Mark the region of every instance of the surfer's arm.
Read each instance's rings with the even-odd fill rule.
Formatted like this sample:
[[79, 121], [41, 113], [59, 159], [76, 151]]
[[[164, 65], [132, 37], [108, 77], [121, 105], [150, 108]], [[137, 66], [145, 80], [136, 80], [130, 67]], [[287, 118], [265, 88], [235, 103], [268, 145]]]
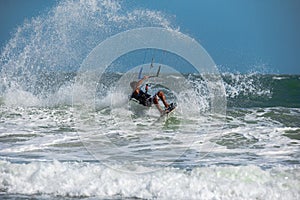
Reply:
[[144, 76], [143, 78], [138, 81], [136, 85], [136, 89], [138, 89], [142, 84], [145, 80], [149, 78], [149, 76]]

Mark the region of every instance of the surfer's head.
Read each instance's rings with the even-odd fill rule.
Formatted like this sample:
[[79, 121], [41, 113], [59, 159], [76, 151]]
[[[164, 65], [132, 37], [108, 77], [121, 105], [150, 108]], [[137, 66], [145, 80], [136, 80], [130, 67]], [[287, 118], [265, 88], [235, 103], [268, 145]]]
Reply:
[[134, 89], [136, 88], [137, 82], [138, 81], [132, 81], [130, 84], [131, 88]]

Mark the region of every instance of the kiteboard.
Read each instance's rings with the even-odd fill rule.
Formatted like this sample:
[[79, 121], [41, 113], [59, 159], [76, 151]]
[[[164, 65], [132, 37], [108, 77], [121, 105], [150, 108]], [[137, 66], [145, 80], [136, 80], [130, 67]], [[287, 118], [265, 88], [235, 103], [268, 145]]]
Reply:
[[166, 117], [164, 116], [168, 117], [176, 110], [177, 104], [175, 103], [171, 103], [167, 109], [164, 109], [166, 110], [162, 113], [161, 117]]

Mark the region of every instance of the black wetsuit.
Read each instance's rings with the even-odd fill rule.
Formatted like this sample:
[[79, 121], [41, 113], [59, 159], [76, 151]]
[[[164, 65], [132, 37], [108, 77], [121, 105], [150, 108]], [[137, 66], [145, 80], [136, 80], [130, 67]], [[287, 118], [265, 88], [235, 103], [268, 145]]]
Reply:
[[151, 96], [152, 95], [150, 95], [146, 93], [141, 90], [140, 89], [138, 94], [134, 93], [136, 92], [132, 93], [131, 98], [133, 98], [139, 102], [139, 104], [141, 104], [145, 106], [150, 107], [152, 106], [153, 100]]

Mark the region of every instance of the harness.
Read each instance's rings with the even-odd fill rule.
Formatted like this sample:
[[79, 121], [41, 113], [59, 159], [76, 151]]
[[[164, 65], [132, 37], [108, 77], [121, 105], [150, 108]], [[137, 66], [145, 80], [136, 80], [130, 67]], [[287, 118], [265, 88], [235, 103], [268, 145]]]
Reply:
[[138, 94], [137, 94], [134, 92], [132, 93], [131, 98], [133, 98], [139, 102], [139, 104], [141, 104], [148, 107], [151, 107], [153, 102], [152, 99], [151, 95], [150, 95], [146, 93], [141, 90], [140, 90]]

